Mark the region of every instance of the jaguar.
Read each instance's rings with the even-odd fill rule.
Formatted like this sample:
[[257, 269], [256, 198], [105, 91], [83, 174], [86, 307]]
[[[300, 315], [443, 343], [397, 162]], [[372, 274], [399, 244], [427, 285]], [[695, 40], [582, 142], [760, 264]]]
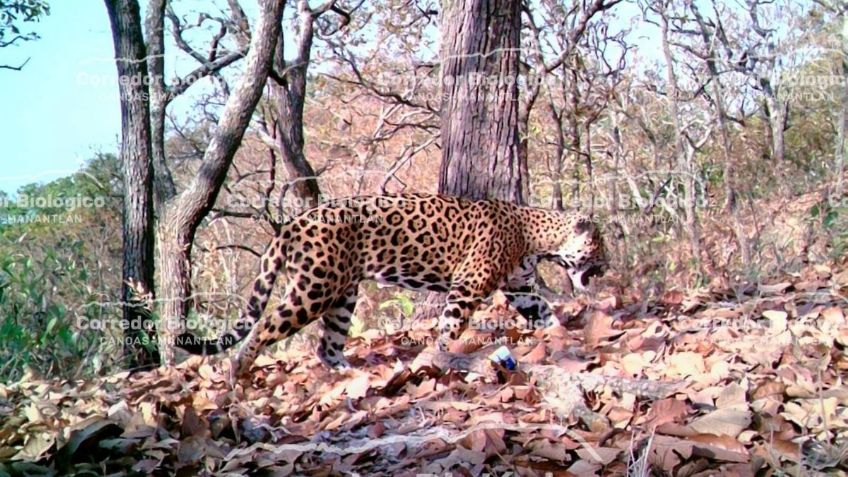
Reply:
[[[499, 288], [513, 307], [531, 323], [547, 326], [557, 322], [547, 302], [535, 292], [537, 263], [546, 258], [566, 268], [574, 288], [583, 291], [592, 277], [605, 273], [607, 263], [599, 227], [585, 214], [553, 211], [496, 200], [473, 200], [442, 195], [417, 193], [337, 199], [312, 208], [279, 227], [261, 258], [251, 297], [231, 330], [216, 338], [200, 338], [187, 331], [178, 337], [176, 345], [193, 354], [216, 354], [244, 341], [235, 358], [236, 371], [243, 374], [263, 348], [289, 336], [321, 317], [324, 329], [316, 354], [326, 366], [336, 369], [350, 368], [343, 351], [357, 300], [359, 283], [368, 279], [413, 290], [428, 290], [448, 293], [439, 318], [437, 346], [442, 351], [457, 338], [478, 306]], [[276, 278], [284, 272], [287, 281], [281, 303], [263, 318]]]

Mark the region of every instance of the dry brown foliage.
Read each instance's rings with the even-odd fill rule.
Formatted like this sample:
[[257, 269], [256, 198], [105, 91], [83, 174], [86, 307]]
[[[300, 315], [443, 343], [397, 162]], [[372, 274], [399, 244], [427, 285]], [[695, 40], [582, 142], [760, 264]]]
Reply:
[[[409, 343], [431, 335], [426, 326], [393, 333], [372, 329], [351, 340], [347, 353], [355, 369], [343, 374], [326, 371], [304, 344], [258, 358], [248, 378], [231, 382], [227, 361], [191, 358], [177, 368], [76, 382], [29, 378], [0, 389], [0, 453], [6, 473], [67, 475], [87, 470], [115, 475], [348, 475], [480, 474], [513, 472], [522, 475], [625, 475], [642, 462], [657, 475], [809, 475], [814, 472], [844, 473], [848, 431], [848, 395], [842, 383], [847, 366], [848, 326], [844, 294], [848, 281], [848, 271], [814, 265], [781, 280], [729, 289], [703, 289], [698, 292], [667, 291], [658, 301], [643, 301], [604, 290], [593, 296], [556, 304], [555, 309], [564, 325], [539, 331], [468, 334], [465, 363], [482, 372], [445, 371], [443, 361]], [[487, 371], [480, 366], [498, 336], [505, 336], [520, 364], [518, 373]], [[475, 319], [519, 319], [498, 299], [493, 305], [477, 313]]]

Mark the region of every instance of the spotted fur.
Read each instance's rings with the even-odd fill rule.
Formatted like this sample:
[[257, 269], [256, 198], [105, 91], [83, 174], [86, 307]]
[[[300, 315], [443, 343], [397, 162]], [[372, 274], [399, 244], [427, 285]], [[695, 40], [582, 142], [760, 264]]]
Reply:
[[[488, 200], [475, 201], [445, 196], [421, 194], [406, 194], [394, 196], [369, 196], [330, 202], [309, 210], [282, 227], [265, 251], [247, 308], [232, 330], [217, 339], [200, 339], [188, 333], [179, 337], [177, 344], [193, 354], [216, 354], [247, 338], [236, 357], [240, 371], [245, 371], [264, 347], [293, 334], [319, 317], [323, 319], [324, 331], [318, 350], [319, 359], [332, 368], [348, 368], [343, 351], [357, 298], [358, 284], [367, 279], [411, 289], [447, 292], [447, 300], [439, 319], [439, 347], [444, 350], [449, 340], [456, 339], [472, 313], [484, 299], [499, 287], [513, 306], [531, 322], [549, 326], [554, 316], [544, 300], [533, 292], [536, 264], [543, 258], [552, 259], [567, 268], [576, 289], [583, 289], [590, 277], [603, 272], [606, 266], [603, 244], [596, 226], [583, 214], [568, 214]], [[288, 278], [282, 302], [265, 319], [261, 319], [275, 281], [283, 270]]]

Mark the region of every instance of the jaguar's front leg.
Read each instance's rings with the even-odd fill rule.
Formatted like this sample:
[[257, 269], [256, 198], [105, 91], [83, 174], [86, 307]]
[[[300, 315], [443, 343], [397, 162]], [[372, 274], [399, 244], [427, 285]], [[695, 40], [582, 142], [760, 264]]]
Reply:
[[527, 286], [503, 292], [510, 304], [527, 320], [530, 327], [535, 329], [548, 327], [558, 323], [558, 322], [548, 303], [543, 297], [536, 293], [532, 292], [531, 287]]
[[447, 303], [442, 312], [439, 319], [439, 334], [437, 346], [440, 351], [447, 351], [450, 342], [458, 339], [466, 327], [469, 319], [479, 305], [481, 301], [480, 297], [468, 292], [464, 287], [454, 289], [449, 293]]
[[524, 258], [508, 278], [503, 291], [508, 301], [528, 322], [532, 328], [544, 328], [558, 323], [547, 301], [533, 290], [536, 285], [536, 267], [538, 263], [538, 258], [534, 256], [529, 256]]

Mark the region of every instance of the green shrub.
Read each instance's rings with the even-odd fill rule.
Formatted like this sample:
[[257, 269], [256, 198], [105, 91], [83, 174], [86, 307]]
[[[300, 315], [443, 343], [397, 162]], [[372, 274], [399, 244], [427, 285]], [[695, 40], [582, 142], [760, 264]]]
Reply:
[[[108, 343], [102, 331], [90, 329], [80, 329], [79, 323], [103, 322], [110, 310], [88, 305], [97, 302], [97, 297], [86, 289], [87, 270], [74, 260], [49, 250], [39, 257], [12, 254], [0, 257], [0, 363], [0, 381], [9, 382], [17, 380], [30, 368], [38, 373], [54, 376], [73, 377], [97, 372], [103, 363], [101, 358], [94, 359], [102, 343]], [[80, 306], [72, 311], [64, 303], [65, 299]], [[79, 248], [83, 244], [75, 242], [70, 248]]]

